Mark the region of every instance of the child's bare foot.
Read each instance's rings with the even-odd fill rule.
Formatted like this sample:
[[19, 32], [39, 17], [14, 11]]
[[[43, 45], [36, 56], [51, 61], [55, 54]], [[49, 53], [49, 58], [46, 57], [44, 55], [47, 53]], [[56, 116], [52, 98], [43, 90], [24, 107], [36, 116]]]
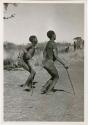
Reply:
[[25, 86], [24, 91], [31, 91], [32, 88], [28, 86]]
[[24, 84], [22, 84], [18, 86], [23, 87], [24, 87]]
[[41, 91], [41, 94], [46, 94], [46, 91]]

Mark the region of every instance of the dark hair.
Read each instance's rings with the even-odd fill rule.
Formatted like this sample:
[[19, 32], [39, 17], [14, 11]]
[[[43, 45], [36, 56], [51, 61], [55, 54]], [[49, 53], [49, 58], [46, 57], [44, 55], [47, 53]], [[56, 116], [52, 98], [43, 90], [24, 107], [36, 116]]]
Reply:
[[[30, 43], [31, 42], [34, 42], [37, 44], [37, 37], [35, 35], [31, 35], [29, 38]], [[36, 41], [34, 41], [34, 40], [35, 40]]]
[[48, 38], [52, 38], [52, 37], [55, 33], [55, 32], [51, 30], [50, 29], [47, 33]]

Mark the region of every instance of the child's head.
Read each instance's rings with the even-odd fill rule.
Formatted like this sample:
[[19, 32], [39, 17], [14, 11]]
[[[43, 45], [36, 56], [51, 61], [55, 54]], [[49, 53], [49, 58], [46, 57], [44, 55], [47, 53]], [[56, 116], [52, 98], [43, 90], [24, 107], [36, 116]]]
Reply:
[[54, 31], [51, 30], [47, 32], [47, 35], [49, 39], [54, 39], [55, 40], [56, 39], [56, 35]]
[[31, 35], [29, 38], [29, 41], [34, 45], [36, 45], [38, 42], [37, 37], [35, 35]]

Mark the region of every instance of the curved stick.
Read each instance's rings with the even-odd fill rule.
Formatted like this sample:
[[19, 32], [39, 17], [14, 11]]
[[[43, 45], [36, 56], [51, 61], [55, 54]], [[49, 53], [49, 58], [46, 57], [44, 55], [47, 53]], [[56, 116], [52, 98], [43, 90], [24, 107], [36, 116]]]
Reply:
[[66, 69], [67, 74], [72, 87], [74, 95], [75, 95], [75, 91], [71, 80], [68, 70]]
[[31, 97], [33, 94], [33, 81], [31, 84]]

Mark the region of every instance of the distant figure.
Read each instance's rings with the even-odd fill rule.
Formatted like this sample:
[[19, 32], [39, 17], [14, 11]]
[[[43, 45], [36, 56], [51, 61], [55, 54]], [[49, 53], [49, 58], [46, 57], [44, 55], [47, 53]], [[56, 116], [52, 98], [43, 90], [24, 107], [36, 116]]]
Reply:
[[76, 49], [76, 42], [74, 40], [74, 52]]
[[65, 65], [61, 60], [62, 59], [58, 58], [58, 51], [57, 46], [55, 42], [56, 36], [55, 32], [50, 30], [50, 31], [47, 32], [47, 37], [51, 40], [48, 41], [43, 53], [44, 60], [43, 61], [43, 65], [45, 70], [47, 70], [47, 71], [50, 75], [51, 77], [46, 83], [43, 87], [41, 91], [42, 91], [42, 94], [47, 93], [48, 93], [53, 90], [53, 89], [59, 78], [58, 72], [54, 64], [54, 63], [56, 60], [59, 61], [63, 66], [64, 64], [65, 69], [66, 68], [68, 67], [66, 66]]
[[68, 53], [69, 50], [69, 46], [65, 48], [65, 52]]
[[34, 36], [30, 36], [29, 39], [30, 43], [31, 41], [31, 46], [30, 44], [25, 48], [23, 49], [23, 53], [22, 53], [19, 55], [20, 61], [19, 63], [21, 66], [22, 67], [30, 73], [30, 74], [25, 84], [20, 85], [22, 88], [23, 86], [25, 90], [30, 91], [32, 87], [32, 83], [34, 79], [36, 73], [30, 64], [30, 61], [34, 55], [35, 51], [35, 47], [38, 41], [36, 36], [32, 35]]
[[84, 48], [84, 40], [82, 40], [82, 48]]

